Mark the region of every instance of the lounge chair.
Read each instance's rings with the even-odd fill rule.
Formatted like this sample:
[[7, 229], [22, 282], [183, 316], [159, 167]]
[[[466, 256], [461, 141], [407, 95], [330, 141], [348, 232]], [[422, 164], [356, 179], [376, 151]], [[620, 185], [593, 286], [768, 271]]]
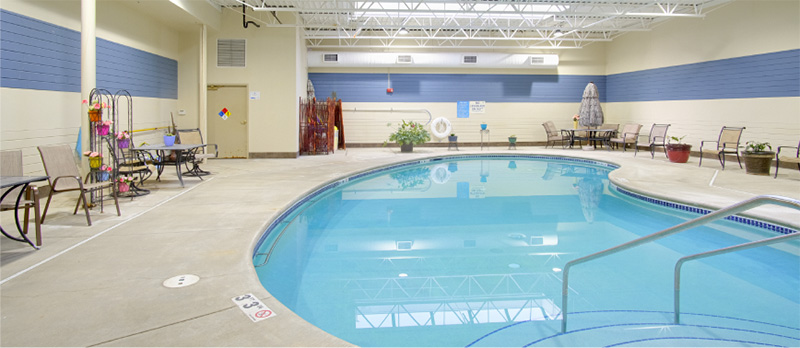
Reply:
[[[29, 224], [29, 212], [32, 207], [34, 210], [34, 220], [36, 239], [36, 246], [42, 246], [39, 194], [38, 188], [34, 185], [29, 185], [26, 190], [24, 198], [20, 200], [19, 205], [16, 204], [16, 199], [19, 195], [20, 188], [15, 189], [6, 195], [10, 202], [0, 204], [0, 211], [14, 210], [20, 208], [24, 208], [23, 228], [22, 232], [27, 235]], [[0, 176], [8, 177], [19, 176], [23, 176], [22, 150], [10, 150], [0, 152]], [[6, 193], [5, 188], [2, 193]]]
[[667, 131], [671, 124], [653, 124], [650, 131], [649, 135], [640, 135], [634, 147], [635, 151], [635, 157], [638, 152], [638, 146], [648, 146], [651, 153], [651, 158], [654, 158], [655, 147], [659, 146], [664, 149], [665, 156], [667, 156], [666, 146], [667, 140]]
[[[799, 171], [800, 169], [800, 142], [797, 147], [789, 146], [778, 146], [776, 154], [776, 163], [775, 178], [777, 178], [780, 162], [784, 162], [793, 163], [797, 164]], [[791, 148], [796, 149], [794, 156], [780, 156], [780, 151], [785, 148]]]
[[[101, 195], [104, 189], [110, 189], [116, 206], [118, 216], [122, 215], [121, 214], [113, 181], [90, 183], [84, 184], [79, 171], [74, 161], [73, 150], [69, 145], [58, 145], [54, 146], [42, 146], [38, 147], [45, 170], [49, 177], [50, 191], [41, 219], [42, 224], [46, 217], [49, 205], [54, 194], [69, 191], [79, 191], [80, 193], [73, 214], [76, 214], [78, 209], [82, 201], [88, 225], [92, 225], [89, 210], [89, 203], [86, 198], [86, 193], [99, 190]], [[101, 212], [103, 212], [103, 202], [101, 198]]]
[[547, 138], [545, 148], [547, 148], [548, 144], [552, 143], [551, 147], [554, 147], [556, 142], [560, 141], [563, 149], [566, 146], [564, 142], [570, 140], [570, 136], [564, 134], [556, 128], [552, 121], [548, 121], [542, 124], [545, 129]]
[[[201, 176], [210, 174], [211, 173], [200, 169], [199, 164], [203, 162], [204, 159], [218, 157], [218, 146], [215, 144], [206, 144], [215, 148], [213, 153], [206, 152], [206, 148], [199, 148], [187, 156], [185, 163], [188, 172], [183, 173], [184, 175]], [[177, 130], [178, 138], [181, 144], [204, 144], [201, 132], [199, 128], [194, 129], [181, 129]], [[188, 168], [190, 163], [192, 164], [192, 169]]]
[[[742, 166], [739, 154], [739, 147], [741, 135], [745, 127], [731, 127], [723, 126], [717, 141], [701, 141], [700, 150], [701, 154], [699, 166], [702, 166], [703, 154], [711, 154], [717, 156], [721, 164], [723, 171], [725, 167], [725, 154], [735, 154], [741, 169]], [[712, 148], [704, 144], [707, 143], [715, 143], [716, 145]]]
[[636, 145], [640, 130], [642, 126], [641, 124], [625, 124], [620, 134], [616, 137], [610, 139], [609, 142], [610, 144], [614, 144], [618, 147], [621, 143], [625, 152], [627, 145], [635, 146]]

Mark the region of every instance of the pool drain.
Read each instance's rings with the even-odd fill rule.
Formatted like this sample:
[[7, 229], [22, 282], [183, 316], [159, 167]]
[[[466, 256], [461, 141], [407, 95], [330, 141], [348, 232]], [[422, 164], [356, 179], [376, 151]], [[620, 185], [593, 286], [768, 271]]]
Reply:
[[185, 287], [194, 284], [199, 281], [200, 278], [198, 276], [190, 274], [180, 275], [168, 279], [163, 282], [163, 286], [170, 288], [176, 288]]

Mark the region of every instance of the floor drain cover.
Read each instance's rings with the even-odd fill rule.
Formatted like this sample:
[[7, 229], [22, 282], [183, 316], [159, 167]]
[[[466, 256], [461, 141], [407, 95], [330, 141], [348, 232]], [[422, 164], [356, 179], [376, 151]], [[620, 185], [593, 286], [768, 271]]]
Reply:
[[168, 288], [176, 288], [185, 287], [193, 284], [199, 281], [200, 278], [198, 276], [190, 274], [180, 275], [168, 279], [163, 282], [163, 285]]

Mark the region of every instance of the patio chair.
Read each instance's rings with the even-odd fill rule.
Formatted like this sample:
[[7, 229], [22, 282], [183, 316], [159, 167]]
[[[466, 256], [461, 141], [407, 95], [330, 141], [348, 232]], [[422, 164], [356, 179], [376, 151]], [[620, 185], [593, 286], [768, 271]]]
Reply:
[[[106, 188], [110, 189], [116, 206], [118, 216], [121, 216], [121, 214], [113, 181], [90, 183], [84, 183], [81, 179], [80, 173], [74, 161], [73, 151], [71, 147], [67, 145], [57, 145], [53, 146], [42, 146], [38, 147], [44, 168], [49, 178], [50, 190], [46, 204], [41, 219], [41, 223], [45, 220], [49, 205], [54, 194], [63, 192], [74, 191], [79, 191], [79, 196], [73, 214], [77, 214], [78, 209], [82, 201], [88, 225], [92, 226], [89, 210], [89, 203], [86, 198], [86, 192], [90, 193], [99, 190], [101, 195]], [[103, 202], [101, 198], [101, 212], [103, 212]]]
[[[218, 146], [215, 144], [206, 144], [215, 148], [213, 153], [206, 152], [206, 148], [199, 148], [187, 157], [185, 163], [187, 170], [183, 175], [200, 176], [211, 174], [211, 173], [200, 169], [199, 164], [203, 162], [204, 159], [218, 157]], [[181, 129], [177, 130], [178, 138], [181, 144], [204, 144], [201, 132], [199, 128], [193, 129]], [[188, 168], [190, 163], [192, 164], [192, 169]]]
[[557, 129], [552, 121], [548, 121], [542, 124], [545, 129], [547, 138], [545, 149], [552, 141], [552, 147], [554, 147], [556, 142], [560, 141], [563, 148], [567, 147], [564, 142], [570, 140], [570, 136], [565, 134]]
[[[745, 127], [731, 127], [723, 126], [717, 141], [701, 141], [700, 151], [701, 153], [699, 166], [702, 166], [703, 154], [712, 154], [717, 156], [724, 171], [725, 165], [725, 154], [735, 154], [741, 169], [742, 167], [738, 149], [740, 142], [741, 135]], [[706, 142], [717, 144], [712, 148], [704, 147]]]
[[[34, 212], [34, 220], [36, 239], [36, 246], [42, 246], [39, 194], [38, 188], [34, 185], [29, 185], [25, 191], [24, 198], [20, 200], [19, 205], [16, 204], [16, 199], [19, 195], [21, 188], [17, 188], [7, 194], [8, 203], [0, 203], [0, 211], [14, 210], [24, 208], [23, 228], [22, 233], [28, 234], [30, 209], [33, 208]], [[10, 150], [0, 152], [0, 176], [23, 176], [22, 150]], [[2, 194], [7, 193], [4, 188]]]
[[619, 128], [619, 124], [617, 124], [603, 123], [602, 125], [597, 128], [600, 129], [610, 129], [612, 130], [611, 135], [612, 138], [617, 136], [617, 135]]
[[147, 151], [133, 151], [129, 148], [121, 149], [116, 147], [116, 152], [112, 144], [113, 139], [105, 139], [108, 150], [111, 157], [113, 171], [112, 180], [116, 179], [120, 176], [130, 176], [136, 178], [130, 185], [130, 196], [138, 196], [147, 194], [151, 191], [140, 187], [144, 182], [147, 179], [151, 176], [155, 169], [155, 165], [148, 164], [148, 160], [152, 163], [153, 159]]
[[623, 153], [628, 145], [635, 146], [639, 135], [640, 130], [642, 126], [641, 124], [625, 124], [621, 132], [621, 136], [619, 133], [616, 137], [610, 139], [609, 143], [614, 145], [617, 147], [621, 144], [623, 147]]
[[[799, 171], [800, 169], [800, 142], [797, 147], [789, 146], [778, 146], [776, 154], [776, 167], [775, 174], [774, 178], [777, 178], [778, 170], [780, 162], [784, 162], [793, 163], [797, 164]], [[791, 148], [796, 149], [794, 156], [780, 156], [780, 151], [785, 148]]]
[[671, 124], [653, 124], [650, 131], [649, 135], [640, 135], [634, 147], [635, 151], [635, 157], [638, 152], [639, 146], [648, 146], [651, 153], [651, 158], [654, 158], [655, 147], [659, 146], [664, 149], [665, 156], [667, 156], [666, 148], [667, 138], [667, 131]]

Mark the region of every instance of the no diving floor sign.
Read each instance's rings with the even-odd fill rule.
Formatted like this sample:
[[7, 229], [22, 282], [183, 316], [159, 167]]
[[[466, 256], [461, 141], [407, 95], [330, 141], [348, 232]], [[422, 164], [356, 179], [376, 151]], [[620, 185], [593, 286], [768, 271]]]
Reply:
[[244, 295], [235, 297], [231, 299], [254, 323], [277, 315], [252, 294], [246, 294]]

